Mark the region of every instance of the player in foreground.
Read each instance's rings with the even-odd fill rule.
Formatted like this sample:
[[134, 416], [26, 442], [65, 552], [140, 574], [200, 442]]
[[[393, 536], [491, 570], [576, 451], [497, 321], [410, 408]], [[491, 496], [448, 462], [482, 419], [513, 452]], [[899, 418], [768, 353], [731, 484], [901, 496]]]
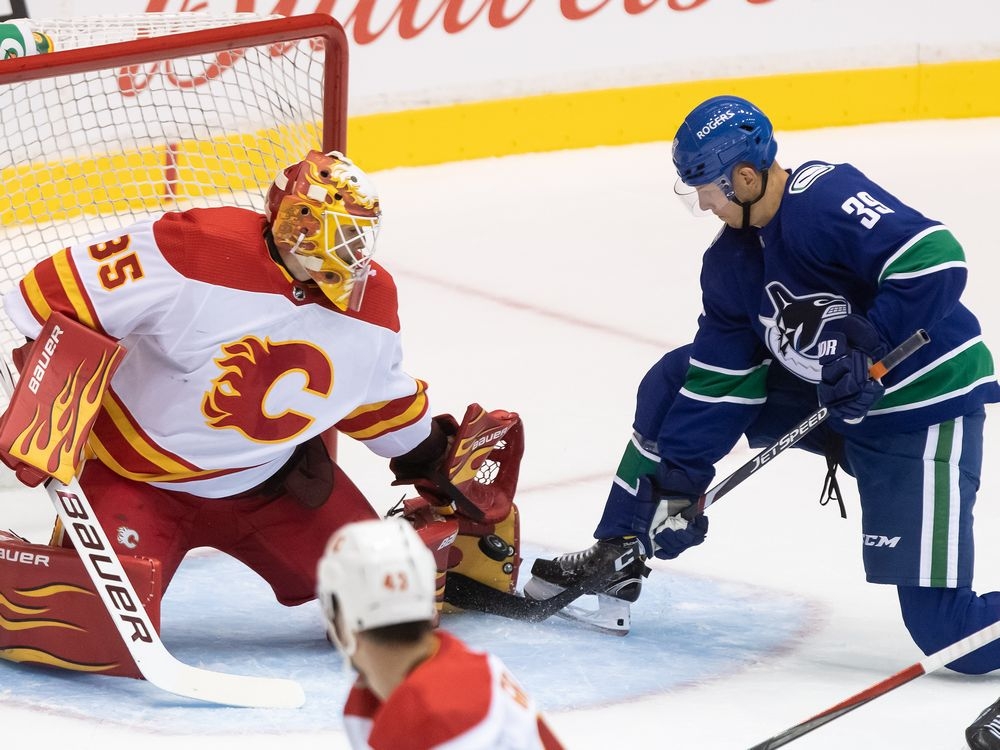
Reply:
[[[673, 142], [673, 159], [679, 178], [676, 191], [698, 213], [715, 215], [724, 225], [704, 256], [701, 277], [703, 308], [693, 342], [665, 355], [645, 376], [638, 389], [634, 429], [589, 549], [536, 563], [525, 591], [536, 598], [548, 597], [633, 546], [637, 555], [600, 597], [605, 613], [592, 616], [592, 624], [628, 630], [628, 603], [638, 598], [648, 556], [670, 559], [705, 540], [709, 520], [703, 513], [689, 521], [677, 515], [703, 494], [714, 476], [714, 467], [745, 433], [752, 447], [766, 447], [823, 405], [831, 416], [797, 446], [827, 456], [832, 495], [839, 500], [834, 473], [838, 464], [857, 480], [863, 516], [863, 559], [868, 581], [896, 586], [903, 620], [915, 642], [928, 655], [1000, 618], [1000, 594], [973, 592], [973, 508], [980, 479], [985, 404], [1000, 400], [991, 352], [983, 341], [978, 320], [960, 301], [968, 274], [963, 249], [948, 228], [911, 208], [851, 165], [811, 161], [791, 171], [778, 165], [771, 121], [755, 104], [734, 96], [719, 96], [697, 105], [681, 124]], [[922, 327], [931, 341], [878, 381], [869, 376], [869, 366]], [[995, 643], [949, 665], [958, 672], [983, 673], [1000, 668], [1000, 643]]]
[[[332, 532], [349, 522], [378, 515], [329, 453], [323, 435], [334, 427], [387, 459], [399, 482], [420, 485], [423, 515], [408, 513], [441, 556], [440, 570], [451, 566], [448, 546], [457, 529], [432, 511], [438, 505], [460, 523], [464, 514], [439, 493], [434, 480], [460, 454], [457, 438], [472, 421], [496, 432], [498, 421], [472, 407], [461, 427], [449, 416], [431, 418], [425, 384], [403, 371], [396, 291], [391, 275], [372, 260], [381, 221], [380, 202], [370, 178], [343, 154], [314, 152], [280, 172], [268, 192], [265, 213], [229, 207], [175, 211], [63, 249], [31, 270], [3, 300], [7, 315], [30, 342], [15, 353], [29, 399], [74, 341], [72, 325], [124, 347], [127, 353], [104, 391], [77, 393], [68, 400], [100, 404], [91, 432], [74, 436], [53, 421], [28, 452], [11, 457], [23, 444], [19, 439], [2, 446], [6, 460], [34, 485], [54, 472], [32, 471], [23, 462], [45, 469], [73, 437], [87, 450], [79, 481], [119, 557], [157, 561], [163, 594], [188, 550], [213, 546], [244, 563], [269, 583], [278, 601], [292, 607], [314, 598], [316, 564]], [[485, 562], [500, 567], [496, 586], [510, 585], [516, 575], [516, 510], [509, 497], [475, 516], [474, 541], [503, 527], [504, 551]], [[98, 659], [68, 636], [59, 641], [58, 662], [48, 646], [24, 642], [52, 628], [36, 628], [17, 635], [17, 655], [73, 668], [116, 674], [114, 659]], [[4, 417], [7, 426], [20, 415], [48, 414], [54, 406], [14, 400]], [[0, 592], [16, 597], [25, 566], [6, 566], [0, 573]], [[108, 618], [99, 613], [76, 629], [86, 635]], [[516, 415], [501, 413], [503, 432], [517, 423]], [[62, 543], [60, 527], [52, 544]]]
[[332, 641], [359, 673], [344, 707], [345, 727], [351, 746], [360, 750], [421, 750], [444, 747], [454, 750], [500, 748], [511, 750], [559, 750], [561, 746], [538, 713], [535, 703], [495, 655], [473, 651], [455, 637], [436, 627], [434, 558], [408, 523], [395, 519], [349, 523], [333, 535], [318, 566], [318, 596]]

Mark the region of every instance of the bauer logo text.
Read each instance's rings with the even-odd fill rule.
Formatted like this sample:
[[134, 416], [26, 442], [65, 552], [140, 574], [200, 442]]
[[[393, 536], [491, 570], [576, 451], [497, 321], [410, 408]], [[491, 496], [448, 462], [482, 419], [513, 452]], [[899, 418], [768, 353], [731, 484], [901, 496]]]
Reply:
[[33, 369], [28, 383], [28, 387], [31, 392], [37, 394], [57, 346], [64, 329], [55, 324], [51, 332], [43, 345], [43, 349], [42, 354], [36, 362]]
[[88, 506], [73, 492], [55, 491], [63, 512], [59, 514], [95, 584], [102, 589], [101, 596], [124, 639], [154, 643], [150, 624], [141, 603], [136, 598], [130, 583], [124, 577], [124, 572], [97, 521], [90, 516]]
[[8, 561], [32, 566], [37, 565], [49, 566], [49, 557], [46, 555], [39, 555], [34, 553], [21, 550], [8, 549], [0, 548], [0, 559]]

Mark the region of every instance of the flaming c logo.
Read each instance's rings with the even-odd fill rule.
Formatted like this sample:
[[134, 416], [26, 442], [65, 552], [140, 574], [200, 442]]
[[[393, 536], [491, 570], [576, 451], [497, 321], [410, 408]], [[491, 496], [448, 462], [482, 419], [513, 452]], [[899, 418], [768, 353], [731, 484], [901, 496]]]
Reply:
[[288, 441], [308, 428], [315, 420], [311, 417], [289, 408], [275, 415], [265, 411], [265, 403], [271, 390], [280, 379], [291, 373], [302, 373], [306, 379], [303, 391], [323, 397], [330, 395], [333, 383], [333, 367], [326, 354], [313, 345], [302, 341], [274, 342], [247, 336], [239, 341], [222, 346], [223, 356], [214, 360], [223, 372], [212, 383], [212, 388], [203, 398], [202, 411], [211, 427], [219, 429], [230, 428], [238, 430], [253, 441], [269, 443]]

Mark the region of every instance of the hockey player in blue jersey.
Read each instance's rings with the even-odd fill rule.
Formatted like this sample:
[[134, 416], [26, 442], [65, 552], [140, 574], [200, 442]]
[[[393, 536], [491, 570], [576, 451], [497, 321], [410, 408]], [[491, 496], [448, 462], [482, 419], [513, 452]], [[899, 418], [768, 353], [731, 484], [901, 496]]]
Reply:
[[[632, 560], [598, 597], [599, 611], [586, 616], [592, 625], [623, 633], [629, 628], [629, 604], [638, 598], [648, 556], [670, 559], [705, 540], [709, 520], [703, 513], [688, 521], [678, 515], [709, 487], [716, 465], [745, 433], [752, 448], [765, 448], [822, 405], [831, 416], [795, 446], [826, 455], [832, 480], [838, 464], [858, 482], [864, 534], [897, 542], [862, 547], [867, 580], [896, 586], [903, 620], [916, 644], [928, 655], [1000, 618], [1000, 593], [973, 592], [973, 507], [980, 478], [985, 404], [1000, 400], [993, 360], [974, 314], [959, 301], [968, 275], [962, 246], [948, 228], [900, 201], [852, 165], [810, 161], [791, 171], [778, 165], [771, 121], [753, 104], [736, 96], [719, 96], [699, 104], [682, 123], [673, 142], [673, 161], [679, 176], [676, 192], [697, 211], [716, 215], [725, 224], [704, 256], [701, 277], [703, 308], [693, 342], [666, 354], [644, 377], [638, 389], [634, 427], [594, 536], [598, 543], [582, 551], [536, 561], [525, 594], [545, 599], [614, 560]], [[878, 381], [869, 377], [869, 366], [922, 327], [931, 340]], [[1000, 668], [1000, 643], [994, 643], [948, 666], [963, 673], [984, 673]], [[1000, 748], [995, 739], [973, 748]]]

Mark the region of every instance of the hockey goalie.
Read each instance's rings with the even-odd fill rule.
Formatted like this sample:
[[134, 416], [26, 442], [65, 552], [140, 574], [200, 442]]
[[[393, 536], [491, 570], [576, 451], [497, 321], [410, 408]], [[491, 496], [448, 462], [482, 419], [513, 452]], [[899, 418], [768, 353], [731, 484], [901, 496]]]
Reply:
[[[382, 218], [378, 196], [369, 177], [343, 154], [313, 152], [276, 175], [262, 213], [229, 207], [174, 211], [65, 247], [39, 263], [3, 299], [4, 312], [28, 342], [15, 353], [21, 376], [0, 427], [0, 455], [27, 486], [76, 479], [152, 621], [159, 628], [159, 603], [188, 550], [210, 546], [242, 562], [269, 583], [278, 602], [291, 607], [314, 599], [316, 565], [331, 534], [346, 523], [379, 516], [331, 454], [333, 431], [357, 440], [388, 461], [399, 483], [413, 484], [418, 493], [400, 509], [436, 556], [440, 601], [452, 571], [512, 594], [519, 566], [518, 515], [513, 500], [524, 437], [517, 414], [470, 406], [461, 423], [447, 415], [432, 417], [426, 383], [404, 372], [395, 285], [390, 274], [371, 259]], [[57, 523], [49, 545], [32, 544], [11, 534], [0, 537], [0, 658], [107, 674], [142, 676], [97, 597], [77, 554], [89, 544], [78, 528]]]

